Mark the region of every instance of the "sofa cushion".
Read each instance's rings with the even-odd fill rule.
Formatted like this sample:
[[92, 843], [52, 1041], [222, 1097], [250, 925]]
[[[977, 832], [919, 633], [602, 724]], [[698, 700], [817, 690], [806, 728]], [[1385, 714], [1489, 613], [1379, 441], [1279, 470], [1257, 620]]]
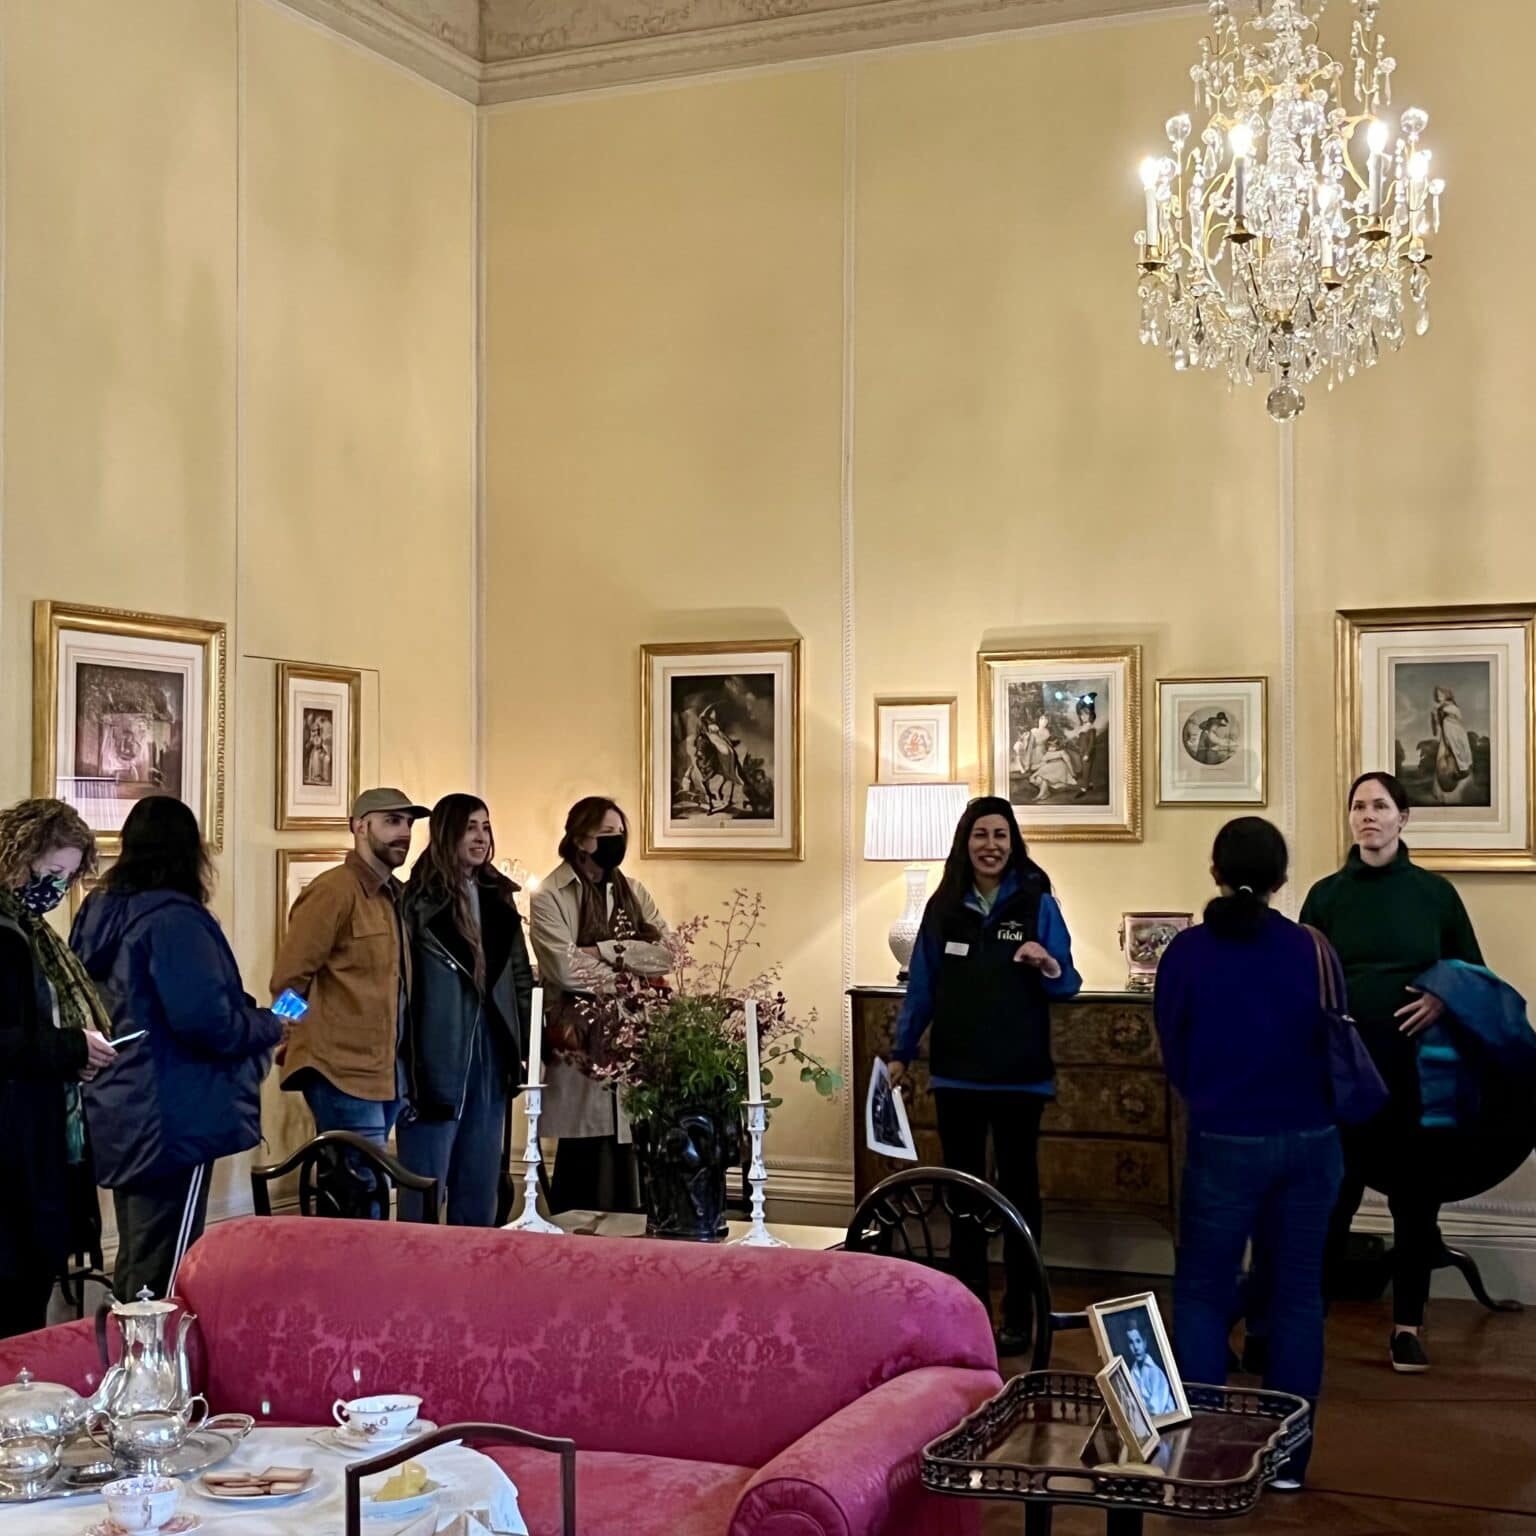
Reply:
[[206, 1392], [215, 1409], [258, 1412], [265, 1398], [275, 1419], [326, 1422], [335, 1397], [355, 1395], [354, 1369], [364, 1389], [421, 1392], [425, 1413], [439, 1422], [489, 1420], [577, 1440], [581, 1449], [761, 1466], [813, 1427], [882, 1382], [929, 1364], [995, 1370], [995, 1352], [985, 1311], [958, 1281], [913, 1264], [866, 1255], [765, 1250], [290, 1217], [244, 1219], [216, 1225], [191, 1249], [178, 1287], [201, 1320]]
[[[742, 1488], [753, 1475], [752, 1468], [712, 1462], [603, 1452], [577, 1453], [577, 1536], [721, 1536], [728, 1528]], [[531, 1536], [561, 1536], [560, 1460], [549, 1453], [510, 1447], [485, 1447], [486, 1452], [503, 1466], [518, 1488], [520, 1508]]]

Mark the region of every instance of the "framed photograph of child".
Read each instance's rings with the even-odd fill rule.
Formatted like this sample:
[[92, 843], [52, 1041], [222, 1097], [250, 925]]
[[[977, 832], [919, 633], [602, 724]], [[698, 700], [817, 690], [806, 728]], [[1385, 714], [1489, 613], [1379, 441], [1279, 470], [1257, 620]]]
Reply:
[[1097, 1383], [1126, 1454], [1125, 1459], [1147, 1464], [1158, 1448], [1161, 1436], [1123, 1358], [1116, 1356], [1096, 1376]]
[[1161, 1429], [1186, 1422], [1192, 1417], [1154, 1293], [1149, 1292], [1093, 1304], [1087, 1307], [1089, 1322], [1101, 1359], [1107, 1364], [1117, 1357], [1122, 1359], [1155, 1428]]
[[1261, 677], [1221, 679], [1197, 678], [1161, 679], [1157, 681], [1158, 802], [1159, 806], [1264, 806], [1267, 802], [1267, 680]]

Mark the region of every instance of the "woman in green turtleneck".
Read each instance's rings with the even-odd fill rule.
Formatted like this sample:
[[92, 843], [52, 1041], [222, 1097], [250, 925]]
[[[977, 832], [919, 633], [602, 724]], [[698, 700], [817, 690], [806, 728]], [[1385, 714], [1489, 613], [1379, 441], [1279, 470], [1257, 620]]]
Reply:
[[1479, 946], [1460, 897], [1449, 881], [1414, 864], [1401, 838], [1409, 817], [1408, 793], [1394, 775], [1372, 772], [1355, 781], [1349, 796], [1349, 821], [1354, 845], [1343, 869], [1312, 887], [1300, 919], [1328, 936], [1344, 966], [1351, 1013], [1391, 1093], [1387, 1109], [1368, 1125], [1345, 1133], [1346, 1171], [1330, 1234], [1329, 1268], [1335, 1275], [1365, 1186], [1367, 1166], [1391, 1166], [1397, 1189], [1389, 1199], [1394, 1229], [1392, 1366], [1398, 1371], [1421, 1372], [1430, 1364], [1419, 1337], [1433, 1262], [1439, 1251], [1438, 1202], [1433, 1190], [1437, 1132], [1422, 1130], [1415, 1037], [1440, 1019], [1445, 1009], [1441, 999], [1413, 987], [1414, 979], [1441, 960], [1483, 963]]

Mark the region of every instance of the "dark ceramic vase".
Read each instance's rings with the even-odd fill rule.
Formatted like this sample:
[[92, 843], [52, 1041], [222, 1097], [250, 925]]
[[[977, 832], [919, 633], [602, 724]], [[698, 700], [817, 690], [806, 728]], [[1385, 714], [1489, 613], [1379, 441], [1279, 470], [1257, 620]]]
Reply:
[[640, 1169], [642, 1196], [647, 1216], [646, 1236], [700, 1242], [721, 1242], [727, 1235], [726, 1183], [728, 1171], [742, 1162], [743, 1131], [739, 1112], [723, 1116], [700, 1106], [688, 1106], [664, 1121], [636, 1122], [633, 1128]]

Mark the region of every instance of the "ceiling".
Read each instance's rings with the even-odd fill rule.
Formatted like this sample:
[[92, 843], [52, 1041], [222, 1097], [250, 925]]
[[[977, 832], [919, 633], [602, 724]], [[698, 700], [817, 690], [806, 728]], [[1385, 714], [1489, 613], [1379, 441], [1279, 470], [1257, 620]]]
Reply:
[[471, 101], [486, 103], [981, 34], [1119, 17], [1138, 12], [1187, 10], [1200, 15], [1206, 7], [1191, 0], [283, 0], [286, 4], [417, 71]]

